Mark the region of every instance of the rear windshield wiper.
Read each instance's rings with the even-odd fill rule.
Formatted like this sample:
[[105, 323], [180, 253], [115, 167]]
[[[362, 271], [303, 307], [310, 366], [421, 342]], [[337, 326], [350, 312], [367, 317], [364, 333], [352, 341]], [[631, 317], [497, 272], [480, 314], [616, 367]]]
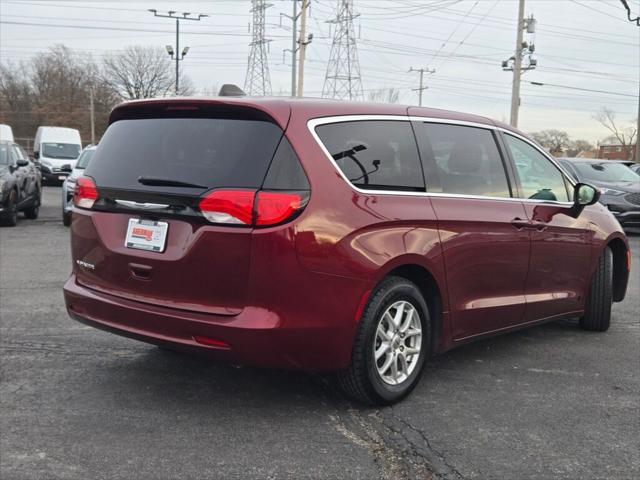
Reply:
[[179, 187], [198, 188], [205, 189], [210, 188], [203, 185], [176, 180], [165, 178], [155, 177], [141, 176], [136, 180], [141, 184], [149, 186], [170, 186]]

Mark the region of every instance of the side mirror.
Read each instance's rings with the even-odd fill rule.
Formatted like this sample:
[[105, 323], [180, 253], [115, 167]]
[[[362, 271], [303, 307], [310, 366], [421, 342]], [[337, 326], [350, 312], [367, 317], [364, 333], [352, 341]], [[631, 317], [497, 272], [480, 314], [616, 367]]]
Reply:
[[582, 206], [586, 206], [595, 204], [599, 199], [600, 195], [600, 191], [591, 185], [582, 183], [578, 183], [575, 187], [574, 192], [574, 204]]
[[33, 155], [34, 159], [38, 160], [40, 156], [40, 155], [39, 151], [35, 151]]
[[25, 167], [29, 165], [29, 163], [27, 160], [23, 159], [18, 159], [16, 162], [16, 166], [19, 167]]
[[583, 183], [577, 183], [574, 188], [574, 194], [572, 210], [572, 216], [578, 217], [585, 207], [597, 203], [600, 197], [600, 191], [591, 185]]

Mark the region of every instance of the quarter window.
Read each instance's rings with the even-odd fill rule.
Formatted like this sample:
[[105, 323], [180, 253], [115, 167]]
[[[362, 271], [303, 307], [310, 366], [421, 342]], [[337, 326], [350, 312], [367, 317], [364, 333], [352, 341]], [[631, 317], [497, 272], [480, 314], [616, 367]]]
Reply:
[[420, 151], [423, 162], [428, 192], [495, 197], [511, 197], [510, 189], [503, 162], [492, 133], [486, 129], [456, 125], [429, 123], [420, 124], [419, 141]]
[[424, 191], [424, 180], [416, 144], [411, 125], [408, 121], [382, 121], [372, 120], [334, 123], [316, 126], [316, 132], [344, 175], [357, 187], [368, 189]]
[[570, 200], [564, 176], [558, 168], [547, 158], [531, 145], [524, 141], [507, 134], [505, 138], [512, 155], [520, 181], [522, 193], [522, 198], [540, 200], [546, 200], [566, 202]]

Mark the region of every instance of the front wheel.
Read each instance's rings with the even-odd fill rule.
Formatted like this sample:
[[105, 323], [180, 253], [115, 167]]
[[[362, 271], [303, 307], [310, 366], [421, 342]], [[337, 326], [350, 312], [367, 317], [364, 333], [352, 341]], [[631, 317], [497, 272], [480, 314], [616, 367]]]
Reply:
[[593, 331], [603, 332], [609, 330], [613, 298], [613, 254], [610, 248], [606, 247], [598, 262], [598, 266], [591, 280], [589, 292], [586, 300], [586, 304], [584, 316], [580, 318], [580, 325], [582, 329]]
[[11, 191], [9, 197], [5, 206], [5, 210], [4, 214], [0, 220], [1, 223], [6, 226], [16, 226], [18, 219], [17, 199], [17, 195], [15, 191]]
[[388, 277], [374, 290], [361, 317], [353, 348], [351, 366], [338, 374], [338, 382], [345, 393], [353, 399], [368, 404], [392, 404], [406, 396], [416, 385], [430, 351], [431, 340], [429, 311], [423, 296], [415, 284], [403, 278], [397, 277]]

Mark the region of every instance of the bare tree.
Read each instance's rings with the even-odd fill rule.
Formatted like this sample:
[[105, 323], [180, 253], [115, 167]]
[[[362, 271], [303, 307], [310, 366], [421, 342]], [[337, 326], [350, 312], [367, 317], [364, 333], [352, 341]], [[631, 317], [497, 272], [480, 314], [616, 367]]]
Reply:
[[554, 129], [549, 129], [538, 132], [535, 132], [530, 135], [544, 147], [548, 149], [554, 155], [560, 154], [570, 143], [570, 138], [567, 132]]
[[97, 74], [97, 67], [91, 56], [81, 55], [62, 45], [56, 45], [45, 52], [38, 54], [31, 60], [18, 65], [12, 64], [0, 64], [0, 119], [13, 126], [16, 137], [33, 137], [38, 125], [50, 125], [65, 126], [79, 129], [83, 139], [88, 140], [90, 136], [90, 92], [93, 92], [96, 128], [99, 137], [106, 127], [109, 112], [118, 99], [110, 88], [102, 82]]
[[[159, 47], [129, 46], [121, 52], [108, 55], [103, 59], [102, 79], [115, 90], [122, 99], [136, 99], [166, 96], [174, 90], [175, 74], [173, 64], [163, 49]], [[192, 94], [193, 87], [190, 81], [181, 75], [179, 94], [184, 95]]]
[[570, 157], [575, 157], [581, 152], [589, 152], [594, 150], [593, 144], [588, 141], [579, 139], [574, 141], [571, 141], [566, 154]]
[[624, 126], [617, 123], [616, 120], [616, 114], [610, 109], [606, 108], [602, 108], [594, 117], [600, 124], [610, 131], [615, 139], [620, 142], [621, 147], [625, 150], [627, 159], [631, 160], [633, 155], [633, 147], [636, 143], [638, 134], [637, 127], [632, 124]]
[[383, 103], [398, 103], [399, 99], [400, 91], [396, 88], [391, 87], [389, 88], [383, 88], [370, 91], [368, 95], [368, 100], [372, 102]]
[[8, 63], [6, 64], [0, 64], [0, 123], [7, 123], [11, 125], [16, 137], [27, 137], [33, 135], [33, 116], [32, 112], [34, 104], [34, 97], [32, 88], [29, 81], [28, 68], [25, 63], [17, 64]]

